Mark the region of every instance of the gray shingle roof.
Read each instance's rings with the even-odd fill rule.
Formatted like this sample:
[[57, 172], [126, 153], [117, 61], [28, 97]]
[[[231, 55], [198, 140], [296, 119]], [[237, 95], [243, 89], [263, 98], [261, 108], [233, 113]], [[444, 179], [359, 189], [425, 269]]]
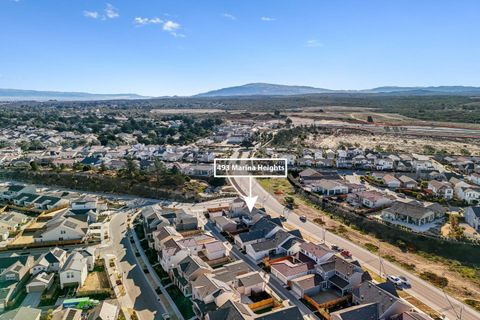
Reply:
[[376, 303], [371, 303], [369, 304], [365, 304], [354, 306], [332, 313], [339, 317], [340, 319], [345, 320], [378, 320], [380, 315], [378, 313], [378, 307]]
[[388, 208], [384, 210], [392, 213], [410, 217], [412, 218], [419, 219], [424, 217], [430, 213], [434, 211], [433, 210], [423, 207], [423, 206], [397, 201], [393, 203], [393, 205], [389, 208]]

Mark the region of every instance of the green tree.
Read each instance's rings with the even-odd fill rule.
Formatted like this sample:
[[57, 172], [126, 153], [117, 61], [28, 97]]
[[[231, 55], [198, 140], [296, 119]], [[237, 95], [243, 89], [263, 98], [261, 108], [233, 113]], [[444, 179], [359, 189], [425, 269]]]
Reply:
[[32, 171], [37, 171], [39, 170], [39, 166], [37, 162], [33, 161], [32, 162], [31, 160], [30, 165]]
[[126, 166], [125, 170], [128, 177], [133, 178], [139, 175], [139, 169], [137, 163], [130, 157], [126, 159]]

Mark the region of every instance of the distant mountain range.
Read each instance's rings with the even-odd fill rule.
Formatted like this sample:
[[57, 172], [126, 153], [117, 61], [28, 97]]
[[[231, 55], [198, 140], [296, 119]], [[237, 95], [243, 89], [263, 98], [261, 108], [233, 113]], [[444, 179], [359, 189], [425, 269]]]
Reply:
[[[284, 85], [264, 83], [252, 83], [244, 85], [229, 87], [211, 91], [195, 95], [192, 97], [229, 97], [252, 96], [286, 96], [316, 94], [370, 94], [393, 95], [480, 95], [480, 87], [462, 86], [449, 86], [407, 87], [386, 86], [363, 90], [335, 90], [306, 86]], [[98, 94], [79, 92], [44, 91], [11, 89], [0, 89], [0, 101], [23, 101], [27, 100], [44, 101], [50, 100], [69, 101], [117, 100], [140, 99], [148, 99], [153, 97], [144, 96], [132, 93], [110, 94]]]
[[103, 100], [130, 99], [139, 99], [150, 98], [143, 96], [129, 93], [121, 94], [97, 94], [81, 92], [68, 92], [46, 91], [11, 89], [0, 89], [0, 101], [10, 101], [29, 100], [44, 101], [51, 100], [72, 101]]
[[261, 83], [252, 83], [244, 85], [224, 88], [195, 95], [199, 97], [244, 96], [267, 95], [273, 96], [277, 95], [296, 95], [313, 94], [338, 93], [361, 94], [390, 94], [413, 95], [446, 94], [461, 95], [480, 94], [480, 87], [454, 86], [404, 87], [386, 86], [363, 90], [335, 90], [305, 86], [296, 86]]

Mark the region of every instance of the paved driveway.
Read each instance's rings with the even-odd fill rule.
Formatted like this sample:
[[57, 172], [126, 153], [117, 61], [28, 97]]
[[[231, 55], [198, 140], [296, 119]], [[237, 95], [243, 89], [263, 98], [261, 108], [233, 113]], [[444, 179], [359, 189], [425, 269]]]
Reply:
[[28, 293], [24, 299], [21, 305], [25, 307], [29, 307], [34, 308], [38, 306], [40, 302], [40, 297], [41, 299], [42, 292], [31, 292], [33, 293]]

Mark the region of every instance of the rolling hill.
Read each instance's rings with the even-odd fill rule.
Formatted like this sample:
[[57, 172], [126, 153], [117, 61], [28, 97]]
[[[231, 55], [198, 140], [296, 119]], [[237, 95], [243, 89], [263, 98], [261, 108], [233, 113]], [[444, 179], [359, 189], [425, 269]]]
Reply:
[[408, 87], [386, 86], [362, 90], [335, 90], [305, 86], [299, 86], [283, 85], [263, 83], [252, 83], [244, 85], [224, 88], [199, 94], [194, 97], [216, 97], [239, 96], [281, 96], [294, 95], [317, 94], [339, 94], [343, 93], [348, 94], [369, 94], [404, 95], [457, 95], [476, 95], [480, 94], [480, 87], [458, 86], [448, 86]]
[[97, 94], [81, 92], [70, 92], [48, 91], [25, 90], [17, 89], [0, 89], [0, 101], [10, 101], [33, 100], [39, 101], [54, 100], [70, 101], [102, 100], [131, 99], [135, 99], [150, 98], [143, 96], [129, 93], [121, 94]]

